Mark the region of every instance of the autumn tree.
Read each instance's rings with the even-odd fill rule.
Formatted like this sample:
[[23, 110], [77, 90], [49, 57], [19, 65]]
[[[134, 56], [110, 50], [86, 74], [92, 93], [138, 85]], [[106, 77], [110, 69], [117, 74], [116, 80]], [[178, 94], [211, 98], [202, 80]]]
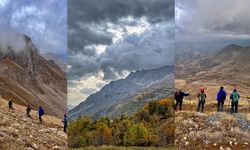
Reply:
[[108, 145], [110, 141], [111, 135], [111, 131], [107, 125], [108, 124], [106, 124], [102, 122], [98, 122], [96, 125], [94, 145]]
[[147, 146], [148, 144], [149, 133], [147, 129], [144, 125], [143, 123], [139, 123], [141, 124], [134, 125], [125, 136], [125, 145], [138, 146]]

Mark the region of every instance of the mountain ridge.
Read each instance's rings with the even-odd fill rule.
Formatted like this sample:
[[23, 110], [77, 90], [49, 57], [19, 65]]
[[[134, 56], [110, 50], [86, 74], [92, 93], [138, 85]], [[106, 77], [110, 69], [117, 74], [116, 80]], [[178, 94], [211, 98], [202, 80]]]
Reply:
[[[21, 47], [6, 44], [4, 45], [0, 45], [0, 84], [0, 92], [2, 96], [6, 99], [12, 99], [16, 103], [25, 106], [29, 104], [34, 108], [38, 108], [40, 105], [44, 107], [46, 113], [59, 117], [62, 117], [66, 110], [66, 74], [61, 69], [61, 68], [54, 63], [48, 61], [42, 57], [37, 46], [33, 44], [31, 38], [24, 34], [16, 33], [17, 38], [22, 38], [23, 46]], [[13, 42], [8, 42], [11, 44]]]
[[[70, 117], [73, 118], [77, 117], [77, 116], [85, 114], [89, 115], [94, 118], [99, 118], [99, 117], [104, 115], [104, 116], [109, 114], [111, 112], [108, 112], [109, 108], [116, 106], [131, 98], [140, 92], [147, 89], [151, 86], [155, 86], [156, 83], [166, 82], [167, 87], [167, 83], [170, 83], [170, 80], [173, 80], [171, 75], [174, 71], [174, 67], [172, 66], [165, 66], [155, 69], [143, 70], [132, 72], [124, 79], [120, 79], [115, 81], [112, 81], [108, 84], [103, 87], [100, 91], [90, 95], [84, 102], [82, 102], [77, 106], [73, 109], [69, 111]], [[156, 88], [162, 88], [160, 87], [162, 86], [158, 87]]]

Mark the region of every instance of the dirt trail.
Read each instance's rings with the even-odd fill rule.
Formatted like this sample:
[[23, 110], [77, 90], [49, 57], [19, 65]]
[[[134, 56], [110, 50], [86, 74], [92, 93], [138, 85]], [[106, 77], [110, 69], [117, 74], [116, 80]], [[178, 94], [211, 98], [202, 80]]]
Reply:
[[31, 116], [33, 118], [28, 118], [26, 115], [26, 108], [22, 106], [13, 103], [14, 110], [8, 110], [7, 103], [4, 99], [0, 99], [0, 149], [12, 149], [19, 150], [28, 149], [30, 150], [35, 149], [39, 150], [55, 149], [66, 149], [66, 144], [67, 138], [66, 134], [62, 131], [62, 127], [61, 120], [55, 117], [46, 115], [43, 118], [43, 124], [39, 123], [37, 116], [37, 111], [32, 109]]

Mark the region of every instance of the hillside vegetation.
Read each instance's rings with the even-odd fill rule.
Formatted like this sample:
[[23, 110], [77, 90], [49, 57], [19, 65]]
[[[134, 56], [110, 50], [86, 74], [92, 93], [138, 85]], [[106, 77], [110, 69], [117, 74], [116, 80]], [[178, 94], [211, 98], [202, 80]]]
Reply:
[[152, 101], [145, 105], [141, 110], [129, 117], [125, 115], [121, 116], [121, 117], [110, 120], [106, 117], [103, 117], [98, 120], [94, 121], [86, 116], [80, 117], [70, 123], [68, 130], [68, 146], [71, 148], [76, 148], [94, 146], [111, 145], [115, 146], [144, 147], [162, 147], [173, 146], [175, 125], [174, 119], [173, 102], [173, 98], [168, 98], [157, 101]]

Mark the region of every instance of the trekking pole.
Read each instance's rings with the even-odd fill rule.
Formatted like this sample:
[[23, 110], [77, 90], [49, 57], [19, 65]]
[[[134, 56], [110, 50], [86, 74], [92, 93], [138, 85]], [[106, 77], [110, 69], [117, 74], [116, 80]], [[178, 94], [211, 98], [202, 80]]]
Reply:
[[192, 107], [191, 100], [191, 96], [189, 94], [189, 98], [190, 108], [191, 113], [192, 111]]
[[247, 96], [248, 108], [248, 114], [250, 111], [250, 96]]

